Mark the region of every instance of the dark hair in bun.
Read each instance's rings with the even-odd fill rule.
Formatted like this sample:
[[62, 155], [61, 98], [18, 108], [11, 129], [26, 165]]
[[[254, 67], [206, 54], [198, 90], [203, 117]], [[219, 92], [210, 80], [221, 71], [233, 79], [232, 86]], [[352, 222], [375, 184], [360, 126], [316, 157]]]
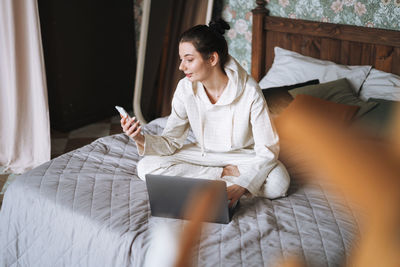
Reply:
[[212, 20], [209, 24], [209, 26], [205, 25], [198, 25], [191, 28], [181, 34], [180, 38], [180, 42], [190, 42], [202, 56], [204, 59], [208, 59], [213, 52], [217, 52], [219, 56], [220, 61], [220, 65], [223, 71], [226, 62], [228, 59], [228, 48], [227, 43], [223, 35], [226, 30], [230, 29], [229, 24], [220, 18], [216, 20]]
[[218, 18], [220, 19], [210, 21], [209, 24], [209, 28], [213, 31], [218, 33], [222, 35], [225, 33], [225, 30], [229, 30], [230, 28], [229, 24], [221, 18]]

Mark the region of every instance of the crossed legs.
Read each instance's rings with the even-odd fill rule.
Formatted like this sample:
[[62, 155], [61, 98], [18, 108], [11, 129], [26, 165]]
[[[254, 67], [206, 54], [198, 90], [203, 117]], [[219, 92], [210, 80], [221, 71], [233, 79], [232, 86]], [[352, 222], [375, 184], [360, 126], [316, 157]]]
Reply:
[[[241, 162], [237, 159], [250, 155], [249, 153], [245, 154], [235, 153], [209, 153], [204, 157], [202, 157], [199, 148], [193, 145], [186, 145], [178, 152], [170, 156], [145, 156], [137, 165], [138, 177], [145, 181], [145, 174], [158, 174], [176, 176], [181, 176], [191, 178], [199, 178], [216, 180], [221, 179], [226, 181], [228, 186], [235, 184], [235, 179], [240, 179], [237, 174], [233, 164], [227, 164], [227, 162]], [[285, 196], [290, 183], [290, 177], [284, 165], [278, 161], [275, 167], [271, 170], [269, 174], [265, 174], [266, 179], [256, 196], [272, 199], [279, 197]], [[222, 179], [226, 174], [229, 179]]]

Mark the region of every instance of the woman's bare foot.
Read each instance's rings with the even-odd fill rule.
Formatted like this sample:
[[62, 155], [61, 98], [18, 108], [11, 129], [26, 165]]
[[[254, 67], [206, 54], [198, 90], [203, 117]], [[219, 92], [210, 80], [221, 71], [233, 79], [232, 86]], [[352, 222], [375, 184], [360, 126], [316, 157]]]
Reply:
[[[230, 199], [229, 207], [231, 207], [237, 203], [241, 196], [247, 192], [247, 189], [236, 184], [230, 185], [232, 186], [227, 187], [227, 196], [229, 201]], [[221, 177], [228, 176], [232, 176], [239, 177], [240, 173], [238, 167], [234, 165], [228, 165], [223, 168], [223, 171]]]
[[234, 176], [239, 177], [240, 175], [240, 173], [237, 166], [233, 165], [228, 165], [224, 167], [222, 173], [221, 177], [228, 176]]

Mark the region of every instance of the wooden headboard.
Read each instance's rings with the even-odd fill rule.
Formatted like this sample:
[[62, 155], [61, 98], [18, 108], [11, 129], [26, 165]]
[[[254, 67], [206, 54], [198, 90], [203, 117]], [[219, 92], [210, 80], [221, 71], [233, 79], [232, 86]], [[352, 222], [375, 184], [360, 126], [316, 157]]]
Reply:
[[352, 65], [371, 65], [375, 68], [384, 71], [400, 75], [400, 31], [371, 28], [301, 20], [268, 16], [268, 12], [265, 7], [265, 0], [257, 0], [257, 6], [253, 11], [252, 54], [252, 63], [251, 74], [258, 81], [264, 76], [272, 64], [274, 56], [274, 47], [277, 46], [300, 53], [304, 55], [325, 60], [329, 60], [339, 64]]

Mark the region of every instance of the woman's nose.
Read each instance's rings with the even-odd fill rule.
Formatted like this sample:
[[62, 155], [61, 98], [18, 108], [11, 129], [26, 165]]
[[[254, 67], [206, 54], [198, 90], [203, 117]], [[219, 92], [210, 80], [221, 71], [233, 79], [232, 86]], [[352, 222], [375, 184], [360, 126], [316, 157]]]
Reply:
[[184, 71], [184, 64], [182, 60], [179, 66], [179, 70]]

